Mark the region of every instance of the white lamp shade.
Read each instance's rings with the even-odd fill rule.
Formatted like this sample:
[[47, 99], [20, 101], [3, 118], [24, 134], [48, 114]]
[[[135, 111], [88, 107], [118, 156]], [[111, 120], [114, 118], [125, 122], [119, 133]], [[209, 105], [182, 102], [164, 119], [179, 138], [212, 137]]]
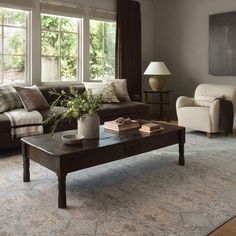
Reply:
[[145, 72], [143, 73], [146, 75], [169, 75], [171, 74], [164, 62], [150, 62], [150, 63]]

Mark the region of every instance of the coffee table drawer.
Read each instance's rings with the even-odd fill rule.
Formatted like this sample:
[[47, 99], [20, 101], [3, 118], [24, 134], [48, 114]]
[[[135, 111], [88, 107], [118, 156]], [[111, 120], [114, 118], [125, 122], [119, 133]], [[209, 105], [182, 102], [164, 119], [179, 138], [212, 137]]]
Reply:
[[125, 154], [126, 155], [135, 155], [139, 153], [140, 151], [140, 143], [135, 141], [134, 142], [130, 142], [125, 144], [125, 150], [124, 148]]

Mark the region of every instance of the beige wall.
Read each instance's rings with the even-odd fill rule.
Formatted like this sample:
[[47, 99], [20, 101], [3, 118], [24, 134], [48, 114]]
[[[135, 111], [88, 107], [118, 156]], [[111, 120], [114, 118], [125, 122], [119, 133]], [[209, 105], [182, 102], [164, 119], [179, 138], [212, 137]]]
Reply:
[[165, 61], [172, 73], [172, 77], [168, 79], [169, 88], [173, 89], [172, 104], [172, 111], [175, 111], [174, 105], [177, 97], [181, 95], [185, 95], [192, 96], [197, 85], [201, 83], [209, 83], [233, 85], [236, 86], [236, 76], [211, 76], [208, 72], [208, 53], [209, 31], [209, 15], [219, 13], [230, 11], [236, 11], [236, 0], [156, 0], [155, 31], [155, 59]]

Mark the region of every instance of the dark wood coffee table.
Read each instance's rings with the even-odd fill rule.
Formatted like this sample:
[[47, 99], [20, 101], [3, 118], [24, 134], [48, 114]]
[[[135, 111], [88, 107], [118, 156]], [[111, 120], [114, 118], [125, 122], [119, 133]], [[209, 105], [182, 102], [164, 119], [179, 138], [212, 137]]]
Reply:
[[159, 133], [150, 134], [142, 133], [137, 130], [132, 130], [121, 133], [116, 133], [111, 131], [105, 130], [103, 126], [100, 127], [100, 140], [95, 140], [85, 141], [82, 146], [67, 146], [62, 143], [61, 138], [62, 134], [69, 133], [75, 133], [77, 130], [56, 133], [54, 137], [49, 134], [42, 135], [24, 138], [22, 138], [22, 147], [23, 165], [24, 169], [23, 174], [23, 178], [24, 182], [30, 182], [30, 173], [29, 168], [30, 164], [29, 160], [31, 159], [56, 173], [58, 177], [58, 208], [66, 208], [66, 175], [71, 172], [122, 159], [131, 156], [172, 145], [179, 144], [179, 165], [185, 165], [184, 153], [185, 133], [185, 128], [171, 125], [161, 124], [165, 129]]

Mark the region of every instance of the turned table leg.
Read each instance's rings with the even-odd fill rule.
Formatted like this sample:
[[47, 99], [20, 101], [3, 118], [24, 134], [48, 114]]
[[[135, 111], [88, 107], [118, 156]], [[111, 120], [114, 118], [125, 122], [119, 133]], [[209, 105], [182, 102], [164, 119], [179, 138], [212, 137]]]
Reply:
[[62, 173], [61, 173], [59, 174], [58, 175], [58, 208], [62, 208], [62, 209], [67, 207], [66, 204], [66, 174]]
[[184, 150], [184, 143], [179, 143], [179, 165], [185, 166], [183, 165], [185, 165]]
[[181, 130], [179, 134], [180, 134], [179, 139], [179, 165], [180, 165], [184, 166], [185, 164], [184, 150], [185, 138], [185, 129]]
[[28, 158], [23, 155], [23, 181], [25, 182], [29, 182], [30, 180], [30, 175], [29, 166], [30, 168], [29, 158]]

